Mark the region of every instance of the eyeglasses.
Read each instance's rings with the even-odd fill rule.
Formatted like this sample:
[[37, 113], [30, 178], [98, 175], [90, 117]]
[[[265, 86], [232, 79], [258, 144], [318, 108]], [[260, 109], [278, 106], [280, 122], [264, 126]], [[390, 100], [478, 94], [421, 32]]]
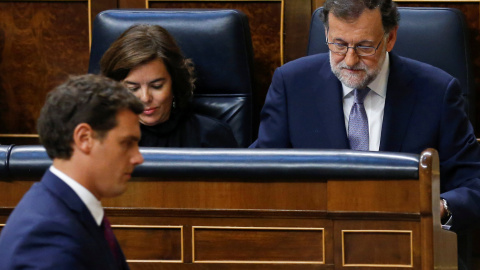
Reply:
[[359, 45], [350, 47], [350, 46], [344, 44], [332, 42], [328, 42], [328, 35], [327, 38], [326, 43], [330, 51], [337, 54], [342, 55], [346, 55], [348, 51], [349, 48], [352, 48], [358, 56], [369, 56], [374, 55], [379, 47], [383, 40], [383, 37], [380, 41], [376, 47], [368, 46], [361, 46]]

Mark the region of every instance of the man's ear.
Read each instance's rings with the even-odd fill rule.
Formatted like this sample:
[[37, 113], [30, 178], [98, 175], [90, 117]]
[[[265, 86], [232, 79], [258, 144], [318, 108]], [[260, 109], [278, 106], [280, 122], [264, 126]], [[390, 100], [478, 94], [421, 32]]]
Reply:
[[389, 34], [386, 44], [386, 49], [388, 52], [392, 51], [393, 48], [397, 38], [397, 35], [398, 25], [392, 29]]
[[90, 152], [93, 145], [95, 135], [93, 130], [89, 124], [85, 123], [81, 123], [75, 127], [73, 134], [73, 139], [74, 147], [82, 152], [86, 153]]

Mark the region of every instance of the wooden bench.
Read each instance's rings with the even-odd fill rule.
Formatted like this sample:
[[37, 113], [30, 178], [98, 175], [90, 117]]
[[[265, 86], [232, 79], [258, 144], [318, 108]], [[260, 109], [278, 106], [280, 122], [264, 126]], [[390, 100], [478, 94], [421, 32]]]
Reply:
[[[229, 149], [175, 149], [141, 148], [145, 162], [136, 169], [127, 191], [121, 196], [103, 201], [117, 236], [132, 269], [359, 269], [457, 269], [456, 234], [441, 229], [439, 214], [439, 165], [436, 150], [427, 149], [421, 155], [373, 152], [301, 150]], [[51, 163], [41, 146], [1, 146], [0, 157], [7, 159], [0, 162], [0, 204], [0, 223], [5, 223], [8, 215], [32, 183], [39, 180], [43, 172]]]

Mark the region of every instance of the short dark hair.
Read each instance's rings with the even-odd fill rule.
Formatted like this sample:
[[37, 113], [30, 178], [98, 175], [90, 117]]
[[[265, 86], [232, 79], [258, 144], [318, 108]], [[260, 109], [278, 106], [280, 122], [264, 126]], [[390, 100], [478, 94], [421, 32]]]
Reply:
[[121, 35], [109, 48], [102, 57], [100, 63], [102, 74], [108, 77], [118, 81], [124, 80], [132, 69], [155, 59], [162, 59], [172, 79], [172, 88], [177, 106], [181, 109], [185, 109], [190, 103], [193, 93], [195, 80], [193, 63], [190, 59], [186, 59], [182, 53], [175, 40], [167, 30], [158, 25], [153, 25], [139, 24], [131, 27], [121, 34]]
[[114, 128], [117, 124], [116, 116], [119, 111], [126, 109], [130, 110], [136, 114], [143, 112], [144, 106], [137, 98], [120, 83], [100, 75], [87, 74], [89, 75], [72, 76], [52, 91], [48, 93], [46, 101], [40, 113], [37, 123], [37, 130], [39, 134], [40, 141], [44, 146], [50, 158], [70, 159], [72, 153], [73, 133], [77, 125], [82, 123], [86, 123], [90, 125], [100, 140], [104, 138], [108, 131]]
[[397, 26], [400, 19], [400, 16], [397, 9], [397, 5], [391, 0], [327, 0], [323, 6], [323, 11], [320, 16], [326, 28], [328, 28], [328, 16], [331, 11], [336, 17], [344, 19], [356, 19], [362, 14], [365, 9], [373, 10], [377, 8], [380, 8], [382, 19], [382, 23], [385, 33], [388, 33]]

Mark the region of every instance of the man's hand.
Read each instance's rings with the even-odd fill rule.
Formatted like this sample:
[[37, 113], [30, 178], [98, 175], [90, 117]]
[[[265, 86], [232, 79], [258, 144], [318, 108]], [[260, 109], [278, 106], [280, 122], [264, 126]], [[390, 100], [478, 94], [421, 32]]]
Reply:
[[443, 204], [443, 200], [441, 198], [440, 200], [440, 215], [441, 219], [445, 218], [447, 215], [447, 213], [445, 209]]

